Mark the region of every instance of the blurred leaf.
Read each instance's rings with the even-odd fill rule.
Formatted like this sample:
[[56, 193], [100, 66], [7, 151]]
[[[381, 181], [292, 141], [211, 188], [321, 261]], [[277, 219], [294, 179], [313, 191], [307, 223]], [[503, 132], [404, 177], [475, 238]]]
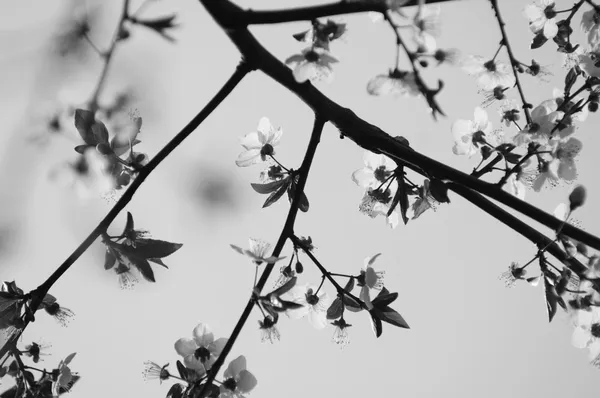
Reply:
[[550, 323], [557, 312], [557, 296], [552, 285], [546, 276], [544, 276], [545, 295], [547, 310], [548, 317]]
[[92, 130], [92, 126], [95, 122], [94, 113], [90, 111], [82, 109], [76, 109], [74, 119], [75, 126], [79, 133], [82, 139], [88, 144], [96, 144], [94, 141], [94, 136]]
[[264, 208], [268, 207], [279, 200], [287, 190], [287, 186], [285, 185], [281, 185], [278, 190], [272, 193], [271, 194], [264, 203], [262, 207]]
[[108, 246], [106, 249], [104, 267], [105, 270], [109, 270], [114, 267], [115, 264], [117, 260], [116, 256]]
[[176, 366], [179, 374], [180, 376], [183, 380], [187, 380], [187, 377], [188, 375], [186, 367], [180, 362], [182, 361], [177, 360], [176, 362]]
[[331, 320], [337, 319], [341, 317], [343, 313], [343, 306], [344, 308], [342, 301], [338, 296], [332, 303], [330, 307], [327, 310], [326, 319]]
[[545, 44], [548, 40], [544, 35], [542, 30], [542, 32], [537, 33], [533, 39], [531, 44], [530, 45], [530, 49], [535, 49], [539, 48]]
[[157, 259], [162, 258], [168, 256], [178, 250], [183, 246], [182, 244], [153, 239], [140, 238], [135, 240], [136, 246], [135, 251], [137, 255], [142, 257], [145, 259]]
[[270, 182], [265, 184], [251, 183], [252, 188], [258, 193], [261, 194], [268, 194], [273, 192], [277, 190], [283, 185], [288, 183], [289, 182], [289, 178], [285, 178], [280, 180]]
[[374, 316], [373, 310], [368, 311], [370, 314], [371, 326], [374, 333], [377, 338], [381, 337], [382, 331], [382, 323], [380, 319], [375, 315]]

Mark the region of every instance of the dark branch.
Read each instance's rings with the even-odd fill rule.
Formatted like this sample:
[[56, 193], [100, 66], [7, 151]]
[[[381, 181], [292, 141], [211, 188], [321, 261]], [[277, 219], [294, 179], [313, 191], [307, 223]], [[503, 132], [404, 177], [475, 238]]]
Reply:
[[[225, 29], [225, 31], [247, 61], [255, 68], [259, 69], [298, 96], [314, 111], [327, 117], [339, 130], [345, 136], [364, 149], [380, 154], [384, 154], [417, 172], [428, 177], [434, 176], [439, 179], [452, 181], [483, 194], [517, 211], [554, 230], [563, 225], [562, 221], [528, 203], [517, 198], [493, 184], [487, 183], [428, 157], [404, 145], [380, 129], [357, 116], [352, 110], [342, 107], [325, 96], [309, 82], [297, 83], [294, 78], [290, 69], [284, 65], [262, 46], [246, 28], [237, 29]], [[217, 22], [227, 20], [229, 11], [236, 6], [228, 0], [213, 1], [207, 0], [200, 0]], [[568, 224], [563, 227], [563, 234], [600, 251], [600, 238], [599, 238]]]
[[[326, 119], [320, 116], [320, 114], [315, 114], [315, 120], [309, 143], [303, 161], [299, 170], [299, 178], [294, 197], [283, 228], [273, 251], [272, 256], [279, 257], [287, 240], [294, 235], [294, 225], [299, 208], [300, 202], [314, 157]], [[221, 353], [211, 368], [203, 388], [211, 385], [236, 341], [250, 315], [255, 303], [254, 299], [251, 298], [244, 309], [227, 342]], [[264, 287], [274, 267], [274, 262], [266, 265], [255, 288], [260, 293]], [[203, 391], [201, 390], [199, 396], [203, 396]]]
[[[32, 292], [32, 300], [30, 309], [34, 314], [39, 307], [44, 297], [50, 289], [60, 278], [106, 229], [130, 201], [137, 190], [154, 169], [194, 131], [224, 100], [251, 69], [246, 63], [242, 62], [222, 88], [200, 112], [142, 169], [123, 195], [104, 218], [83, 242], [79, 246], [54, 272], [50, 277]], [[27, 323], [9, 339], [0, 350], [0, 359], [4, 356], [10, 348], [15, 346], [17, 340], [27, 325]]]
[[[385, 1], [361, 0], [363, 1], [343, 1], [315, 6], [278, 10], [269, 10], [259, 11], [249, 10], [235, 15], [235, 23], [227, 25], [231, 27], [258, 24], [272, 24], [299, 21], [308, 21], [319, 18], [330, 16], [367, 12], [371, 11], [384, 13], [387, 9]], [[427, 4], [444, 2], [457, 0], [429, 0]], [[411, 0], [405, 7], [417, 4], [418, 0]]]

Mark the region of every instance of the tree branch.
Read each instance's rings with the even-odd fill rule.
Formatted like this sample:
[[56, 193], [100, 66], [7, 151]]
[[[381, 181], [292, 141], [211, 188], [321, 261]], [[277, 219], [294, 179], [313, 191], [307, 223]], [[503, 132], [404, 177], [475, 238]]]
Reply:
[[[309, 82], [297, 83], [290, 69], [284, 65], [262, 46], [246, 28], [229, 29], [223, 26], [226, 33], [247, 61], [254, 67], [260, 70], [298, 96], [314, 111], [327, 117], [339, 130], [341, 134], [349, 138], [362, 148], [380, 154], [384, 154], [393, 159], [403, 163], [416, 172], [428, 177], [433, 176], [439, 179], [452, 181], [490, 197], [548, 227], [555, 230], [562, 225], [562, 221], [530, 204], [519, 199], [492, 184], [480, 180], [428, 157], [402, 144], [379, 128], [358, 117], [352, 110], [342, 107], [325, 96]], [[237, 6], [228, 0], [213, 1], [207, 0], [199, 0], [218, 23], [229, 18], [228, 13]], [[568, 224], [563, 227], [563, 234], [600, 251], [600, 238], [599, 238]]]
[[547, 251], [573, 271], [579, 274], [583, 273], [588, 269], [575, 258], [569, 258], [559, 245], [545, 235], [525, 223], [476, 192], [457, 184], [449, 183], [448, 188], [464, 198], [485, 212], [511, 228], [535, 244], [540, 249], [546, 248]]
[[[308, 146], [303, 161], [299, 170], [299, 177], [294, 198], [292, 202], [283, 228], [273, 251], [272, 256], [279, 257], [288, 238], [294, 236], [294, 225], [301, 199], [316, 150], [319, 143], [324, 125], [327, 120], [316, 112], [313, 128]], [[204, 389], [212, 384], [215, 378], [236, 341], [250, 315], [255, 303], [255, 299], [251, 298], [244, 309], [225, 346], [217, 359], [211, 368], [199, 396], [203, 396]], [[265, 267], [254, 289], [260, 293], [264, 287], [274, 267], [275, 263], [269, 263]]]
[[[368, 0], [350, 1], [346, 0], [322, 5], [278, 10], [266, 10], [258, 11], [250, 10], [244, 11], [240, 9], [238, 12], [233, 14], [228, 24], [229, 27], [242, 27], [247, 25], [262, 24], [273, 24], [300, 21], [308, 21], [323, 17], [366, 12], [377, 12], [384, 13], [388, 8], [384, 0]], [[451, 1], [457, 0], [429, 0], [427, 4]], [[417, 4], [419, 0], [411, 0], [404, 7], [412, 6]]]
[[[154, 169], [194, 131], [221, 103], [232, 91], [248, 72], [252, 70], [246, 63], [242, 61], [227, 82], [203, 109], [145, 166], [141, 170], [123, 195], [99, 224], [79, 246], [54, 272], [50, 277], [30, 293], [32, 298], [30, 309], [33, 314], [37, 311], [44, 297], [50, 289], [59, 279], [106, 229], [130, 201], [137, 190]], [[10, 348], [15, 346], [16, 342], [28, 323], [27, 320], [24, 326], [16, 332], [0, 349], [0, 358], [3, 358]]]

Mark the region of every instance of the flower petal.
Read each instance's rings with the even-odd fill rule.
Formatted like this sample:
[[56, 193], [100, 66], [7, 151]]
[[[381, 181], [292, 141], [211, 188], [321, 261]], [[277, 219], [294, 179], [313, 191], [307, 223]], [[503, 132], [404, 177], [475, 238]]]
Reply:
[[352, 180], [358, 185], [363, 188], [367, 188], [373, 186], [377, 183], [372, 169], [367, 168], [364, 168], [354, 171], [352, 175]]
[[193, 331], [193, 335], [194, 339], [199, 346], [208, 347], [214, 340], [214, 336], [210, 329], [208, 325], [201, 323], [195, 327]]
[[210, 344], [208, 348], [210, 352], [214, 354], [216, 356], [220, 355], [226, 344], [227, 344], [228, 338], [219, 338]]
[[257, 380], [254, 375], [250, 372], [244, 369], [240, 372], [236, 381], [237, 387], [242, 393], [249, 393], [255, 388], [257, 384]]
[[193, 339], [187, 338], [181, 338], [177, 340], [174, 346], [175, 349], [178, 354], [183, 357], [193, 354], [198, 347], [196, 343]]
[[248, 150], [253, 149], [259, 149], [263, 146], [261, 142], [260, 141], [258, 132], [255, 131], [247, 134], [243, 137], [240, 139], [240, 143], [244, 148]]
[[242, 370], [246, 370], [246, 358], [242, 355], [239, 356], [239, 357], [231, 361], [228, 366], [224, 373], [224, 377], [225, 379], [232, 378], [236, 378], [236, 377]]
[[261, 149], [251, 149], [246, 151], [239, 154], [238, 158], [235, 162], [238, 167], [246, 167], [262, 162], [261, 155]]

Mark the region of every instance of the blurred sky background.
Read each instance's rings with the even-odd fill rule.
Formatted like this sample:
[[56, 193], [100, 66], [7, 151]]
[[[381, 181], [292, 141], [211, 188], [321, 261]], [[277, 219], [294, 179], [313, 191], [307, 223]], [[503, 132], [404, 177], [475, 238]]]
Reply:
[[[259, 383], [251, 397], [399, 396], [481, 398], [598, 396], [600, 373], [588, 364], [587, 353], [571, 346], [572, 325], [563, 311], [548, 325], [542, 286], [506, 289], [498, 277], [513, 261], [526, 262], [536, 253], [534, 245], [452, 193], [451, 203], [391, 231], [381, 218], [373, 220], [357, 212], [363, 191], [350, 180], [351, 172], [362, 167], [363, 150], [327, 124], [306, 188], [311, 210], [298, 216], [296, 234], [313, 237], [317, 258], [333, 272], [358, 274], [365, 257], [382, 252], [375, 265], [386, 271], [385, 285], [400, 296], [393, 306], [412, 326], [409, 331], [385, 324], [382, 338], [373, 337], [366, 313], [349, 314], [351, 344], [342, 351], [331, 341], [333, 326], [318, 332], [305, 320], [280, 319], [281, 342], [261, 344], [255, 310], [229, 357], [244, 354]], [[179, 358], [172, 346], [179, 337], [189, 337], [197, 322], [209, 323], [217, 337], [228, 337], [251, 293], [254, 268], [228, 245], [246, 246], [249, 236], [276, 242], [289, 207], [286, 199], [267, 209], [260, 209], [265, 198], [250, 189], [263, 167], [237, 168], [234, 161], [241, 150], [239, 138], [254, 129], [263, 115], [285, 131], [276, 157], [289, 167], [299, 167], [313, 122], [311, 111], [294, 96], [260, 73], [251, 73], [187, 141], [153, 172], [127, 207], [139, 227], [150, 231], [155, 238], [184, 243], [183, 248], [165, 260], [170, 270], [155, 267], [157, 283], [140, 282], [133, 290], [120, 290], [115, 273], [103, 270], [103, 246], [97, 242], [50, 291], [77, 315], [66, 329], [42, 313], [23, 335], [22, 345], [41, 339], [53, 345], [40, 367], [52, 368], [69, 353], [78, 352], [71, 365], [82, 377], [69, 396], [86, 398], [138, 396], [164, 397], [171, 383], [144, 382], [141, 376], [145, 360], [174, 364]], [[122, 2], [4, 0], [0, 2], [0, 103], [2, 119], [0, 146], [0, 280], [15, 281], [27, 292], [38, 285], [77, 247], [113, 204], [101, 198], [80, 201], [73, 192], [49, 180], [49, 174], [63, 163], [75, 160], [76, 135], [49, 135], [42, 118], [63, 98], [85, 102], [98, 78], [102, 62], [89, 47], [67, 60], [56, 57], [51, 41], [71, 17], [86, 12], [93, 16], [91, 38], [104, 49], [111, 38]], [[176, 12], [181, 27], [172, 33], [177, 42], [172, 45], [151, 31], [133, 28], [131, 38], [116, 49], [103, 98], [107, 100], [127, 87], [137, 95], [134, 104], [144, 121], [138, 149], [152, 156], [196, 114], [231, 75], [239, 59], [238, 52], [200, 4], [192, 0], [165, 0], [153, 2], [142, 15], [150, 17]], [[430, 83], [439, 77], [447, 83], [438, 100], [448, 117], [433, 122], [422, 99], [371, 97], [365, 92], [368, 79], [392, 67], [395, 54], [393, 34], [385, 24], [374, 24], [366, 14], [335, 18], [349, 24], [346, 37], [332, 44], [332, 53], [339, 58], [333, 83], [316, 85], [327, 95], [392, 135], [404, 135], [418, 151], [469, 173], [478, 161], [453, 155], [450, 126], [456, 118], [470, 119], [481, 99], [474, 80], [459, 69], [445, 66], [425, 72]], [[439, 46], [459, 48], [462, 53], [492, 57], [501, 36], [487, 0], [465, 0], [442, 4], [442, 33]], [[600, 234], [598, 162], [598, 115], [592, 114], [575, 135], [585, 143], [578, 161], [579, 181], [588, 188], [588, 204], [574, 215], [589, 233]], [[535, 59], [555, 72], [548, 85], [526, 75], [523, 79], [528, 100], [535, 104], [552, 97], [552, 87], [561, 88], [565, 72], [552, 44], [535, 51]], [[264, 45], [282, 60], [304, 48], [290, 36], [309, 27], [307, 22], [251, 28]], [[501, 5], [515, 53], [524, 62], [531, 61], [530, 35], [521, 0], [502, 0]], [[538, 194], [528, 192], [527, 200], [549, 212], [566, 199], [572, 187], [564, 185]], [[262, 10], [320, 3], [316, 1], [238, 0], [238, 5]], [[305, 272], [299, 282], [319, 283], [319, 275], [304, 255]], [[500, 127], [497, 105], [487, 108], [495, 127]], [[120, 232], [125, 222], [125, 212], [114, 221], [112, 232]], [[558, 1], [558, 10], [572, 6], [571, 1]], [[583, 39], [575, 16], [575, 38]], [[292, 255], [289, 244], [283, 254]]]

